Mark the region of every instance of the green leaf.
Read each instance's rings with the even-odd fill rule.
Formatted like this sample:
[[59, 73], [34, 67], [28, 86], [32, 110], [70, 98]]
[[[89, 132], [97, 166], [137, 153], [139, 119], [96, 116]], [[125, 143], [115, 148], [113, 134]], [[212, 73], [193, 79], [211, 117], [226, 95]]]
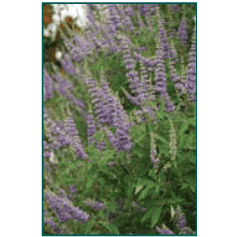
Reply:
[[[155, 181], [157, 178], [157, 174], [156, 173], [157, 171], [153, 169], [149, 171], [149, 177], [153, 178]], [[154, 182], [153, 181], [153, 183], [154, 183]]]
[[144, 222], [146, 220], [151, 217], [155, 209], [154, 205], [153, 207], [150, 207], [147, 211], [143, 217], [140, 222]]
[[115, 234], [119, 235], [119, 231], [117, 227], [113, 224], [110, 224], [110, 228], [112, 233]]
[[171, 207], [171, 220], [170, 221], [174, 218], [175, 214], [175, 209], [174, 211], [173, 205], [169, 206]]
[[60, 181], [53, 184], [56, 185], [62, 183], [75, 184], [75, 178], [68, 178], [62, 177], [64, 178], [60, 179]]
[[182, 190], [186, 188], [189, 187], [189, 184], [185, 183], [183, 183], [181, 188], [179, 189]]
[[139, 143], [144, 137], [145, 135], [146, 137], [147, 133], [143, 133], [137, 140], [134, 140], [134, 142]]
[[97, 214], [105, 220], [108, 220], [108, 216], [104, 213], [101, 211]]
[[67, 168], [72, 169], [77, 168], [77, 164], [74, 162], [75, 163], [69, 162], [71, 163], [67, 164]]
[[155, 189], [155, 194], [158, 195], [160, 191], [160, 186], [157, 185]]
[[89, 234], [91, 230], [92, 226], [92, 223], [94, 222], [87, 222], [86, 225], [86, 234]]
[[88, 171], [90, 171], [91, 170], [93, 166], [93, 162], [89, 162], [88, 165], [87, 169], [88, 167]]
[[112, 203], [111, 201], [108, 205], [109, 210], [112, 212], [114, 212], [116, 208], [116, 203], [112, 201]]
[[138, 200], [140, 200], [144, 198], [149, 194], [150, 194], [151, 187], [152, 188], [156, 186], [156, 184], [151, 182], [152, 183], [148, 183], [148, 184], [144, 190], [142, 192]]
[[114, 152], [113, 150], [105, 150], [103, 153], [103, 157], [104, 159], [109, 158], [113, 158]]
[[149, 183], [153, 184], [152, 183], [156, 184], [149, 179], [145, 177], [144, 178], [140, 178], [137, 184], [137, 186], [144, 186], [149, 184]]
[[184, 201], [186, 201], [182, 198], [175, 197], [175, 198], [169, 200], [168, 203], [171, 204], [175, 204], [180, 203]]
[[136, 194], [141, 190], [143, 190], [141, 189], [145, 186], [137, 186], [136, 189], [135, 194]]
[[161, 136], [157, 134], [154, 134], [154, 137], [158, 140], [166, 144], [168, 144], [168, 141], [167, 141]]
[[93, 179], [89, 179], [87, 182], [86, 187], [87, 189], [91, 188], [94, 181]]
[[119, 236], [119, 231], [116, 226], [110, 223], [102, 222], [98, 222], [101, 224], [111, 232], [111, 234], [118, 234]]
[[108, 178], [111, 178], [117, 180], [118, 179], [116, 175], [115, 177], [115, 174], [110, 171], [104, 169], [100, 169], [97, 171], [99, 171]]
[[151, 228], [155, 227], [154, 226], [159, 220], [162, 209], [162, 207], [158, 207], [153, 213], [151, 221]]
[[193, 191], [191, 192], [195, 192], [195, 187], [194, 186], [190, 186], [190, 189]]
[[163, 169], [161, 173], [160, 171], [159, 179], [159, 183], [161, 183], [161, 184], [165, 182], [166, 182], [166, 178], [164, 172], [164, 171]]
[[103, 153], [103, 154], [100, 160], [99, 161], [100, 163], [99, 164], [101, 167], [105, 165], [107, 166], [107, 163], [113, 158], [114, 152], [115, 151], [108, 150], [104, 152]]

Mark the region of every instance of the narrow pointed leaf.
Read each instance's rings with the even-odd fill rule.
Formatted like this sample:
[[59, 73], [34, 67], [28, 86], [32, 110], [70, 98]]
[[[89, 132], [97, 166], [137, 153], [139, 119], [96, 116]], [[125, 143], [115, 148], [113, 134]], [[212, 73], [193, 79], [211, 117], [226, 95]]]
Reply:
[[154, 212], [152, 216], [151, 223], [151, 228], [153, 228], [155, 224], [159, 221], [160, 215], [161, 215], [162, 207], [158, 207]]

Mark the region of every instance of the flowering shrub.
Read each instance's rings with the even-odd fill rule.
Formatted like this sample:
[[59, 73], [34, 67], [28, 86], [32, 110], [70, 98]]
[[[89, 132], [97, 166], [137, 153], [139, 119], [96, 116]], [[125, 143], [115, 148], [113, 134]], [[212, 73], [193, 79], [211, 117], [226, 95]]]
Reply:
[[[174, 4], [170, 6], [162, 4], [86, 4], [88, 24], [80, 35], [73, 27], [61, 39], [64, 46], [60, 61], [63, 71], [56, 67], [54, 62], [44, 64], [44, 144], [44, 232], [50, 234], [135, 234], [153, 235], [164, 234], [196, 234], [196, 25], [193, 17], [196, 13], [193, 7]], [[52, 18], [51, 14], [43, 19], [48, 22]]]

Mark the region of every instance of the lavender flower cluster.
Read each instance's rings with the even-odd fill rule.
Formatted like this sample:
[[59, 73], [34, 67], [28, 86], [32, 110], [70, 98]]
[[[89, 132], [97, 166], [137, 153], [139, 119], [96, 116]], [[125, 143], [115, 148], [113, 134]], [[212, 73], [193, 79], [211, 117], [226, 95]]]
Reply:
[[99, 211], [103, 209], [104, 208], [104, 204], [101, 202], [96, 202], [88, 201], [85, 203], [88, 207], [89, 206], [93, 209], [97, 211]]
[[45, 192], [45, 197], [50, 206], [50, 208], [54, 211], [58, 218], [60, 222], [65, 222], [69, 220], [74, 219], [82, 223], [87, 221], [89, 219], [89, 215], [78, 208], [77, 207], [73, 207], [70, 203], [70, 200], [56, 196], [53, 195], [47, 192], [46, 194]]
[[48, 111], [45, 107], [44, 109], [44, 123], [49, 125], [49, 130], [47, 135], [48, 135], [52, 142], [50, 143], [45, 142], [44, 150], [45, 148], [44, 156], [46, 157], [50, 157], [51, 153], [50, 154], [49, 150], [54, 150], [56, 151], [62, 147], [69, 145], [73, 147], [76, 151], [80, 158], [85, 159], [89, 156], [83, 151], [83, 145], [81, 144], [81, 140], [78, 136], [78, 132], [73, 121], [74, 120], [69, 120], [66, 125], [63, 123], [59, 121], [55, 122], [50, 119], [50, 116]]
[[[145, 107], [145, 102], [149, 100], [155, 101], [159, 99], [164, 101], [166, 111], [176, 111], [175, 106], [170, 97], [166, 87], [165, 59], [169, 59], [169, 66], [171, 78], [174, 83], [177, 95], [186, 94], [195, 102], [196, 98], [196, 53], [195, 30], [190, 51], [187, 77], [181, 80], [175, 67], [178, 62], [177, 53], [165, 30], [164, 23], [159, 11], [159, 5], [141, 4], [138, 11], [132, 6], [125, 4], [105, 4], [100, 8], [103, 19], [99, 25], [95, 19], [93, 7], [87, 3], [90, 26], [86, 29], [82, 39], [75, 35], [72, 40], [64, 38], [68, 52], [64, 52], [61, 62], [64, 71], [71, 77], [78, 76], [79, 82], [85, 84], [89, 93], [89, 111], [85, 111], [85, 103], [73, 95], [73, 84], [58, 74], [50, 75], [44, 67], [44, 90], [45, 100], [52, 98], [54, 90], [67, 99], [81, 112], [87, 123], [87, 130], [88, 146], [92, 145], [102, 151], [107, 148], [104, 141], [99, 142], [95, 140], [94, 136], [98, 130], [106, 130], [109, 142], [116, 151], [128, 151], [132, 149], [133, 145], [130, 133], [131, 122], [118, 96], [109, 87], [109, 77], [103, 70], [99, 71], [100, 81], [95, 80], [95, 76], [89, 71], [89, 66], [98, 56], [100, 51], [107, 52], [106, 58], [111, 52], [122, 55], [126, 71], [126, 75], [132, 95], [124, 90], [125, 96], [135, 105], [141, 108], [134, 111], [134, 115], [141, 116], [143, 122], [145, 122], [144, 112], [157, 123], [154, 109], [150, 106]], [[72, 113], [64, 117], [64, 121], [53, 121], [50, 117], [50, 112], [45, 106], [44, 113], [45, 134], [48, 139], [44, 143], [44, 158], [52, 157], [53, 152], [70, 145], [74, 150], [78, 157], [84, 160], [88, 158], [88, 154], [84, 151], [81, 139], [78, 135], [78, 131]], [[140, 28], [147, 27], [151, 29], [156, 22], [150, 20], [150, 15], [157, 15], [159, 21], [157, 25], [158, 33], [156, 40], [156, 50], [154, 58], [146, 58], [141, 55], [141, 51], [147, 49], [141, 46], [138, 50], [132, 43], [128, 33], [133, 32], [135, 28], [130, 17], [138, 16]], [[89, 215], [73, 205], [63, 192], [58, 195], [46, 192], [45, 197], [51, 209], [57, 216], [60, 222], [65, 222], [74, 219], [82, 223], [89, 220]], [[182, 234], [188, 234], [193, 232], [186, 225], [184, 215], [177, 209], [176, 216], [177, 227]], [[185, 48], [187, 41], [187, 26], [184, 18], [180, 24], [178, 36]], [[153, 137], [152, 136], [150, 156], [154, 169], [157, 169], [159, 161]], [[98, 211], [104, 208], [104, 203], [88, 201], [85, 204]], [[58, 225], [54, 223], [52, 218], [46, 218], [45, 221], [56, 233]], [[172, 230], [156, 228], [161, 234], [173, 234]], [[141, 66], [140, 76], [135, 66], [138, 61]], [[70, 187], [71, 196], [77, 192], [75, 186]], [[173, 12], [178, 10], [177, 4], [172, 4]], [[150, 75], [153, 71], [155, 76], [153, 85]], [[45, 162], [45, 168], [50, 172], [50, 168]], [[141, 20], [141, 15], [145, 16], [145, 21]], [[133, 203], [133, 207], [137, 207], [137, 203]], [[112, 133], [111, 128], [117, 132]], [[161, 110], [158, 105], [156, 110]], [[80, 74], [78, 68], [82, 68]]]

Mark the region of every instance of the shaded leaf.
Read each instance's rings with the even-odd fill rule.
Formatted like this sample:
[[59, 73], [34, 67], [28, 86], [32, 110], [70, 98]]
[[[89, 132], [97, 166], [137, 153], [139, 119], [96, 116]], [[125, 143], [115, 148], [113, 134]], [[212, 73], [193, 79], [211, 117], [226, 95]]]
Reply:
[[113, 201], [109, 203], [108, 206], [109, 210], [112, 212], [114, 212], [117, 206], [115, 202]]
[[143, 222], [151, 217], [155, 209], [154, 205], [153, 207], [149, 208], [143, 217], [140, 222]]
[[98, 222], [101, 224], [111, 232], [111, 234], [119, 234], [119, 231], [116, 226], [110, 223], [102, 222]]

